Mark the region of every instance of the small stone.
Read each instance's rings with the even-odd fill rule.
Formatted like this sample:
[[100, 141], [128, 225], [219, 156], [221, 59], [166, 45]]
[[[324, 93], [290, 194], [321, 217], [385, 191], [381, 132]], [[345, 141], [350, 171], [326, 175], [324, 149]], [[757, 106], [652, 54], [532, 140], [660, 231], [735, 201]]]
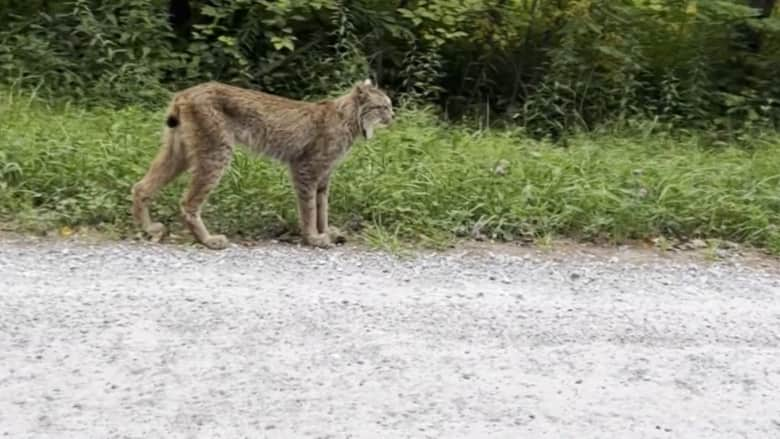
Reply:
[[725, 259], [731, 256], [731, 251], [726, 249], [720, 249], [720, 248], [715, 251], [715, 256], [720, 259]]

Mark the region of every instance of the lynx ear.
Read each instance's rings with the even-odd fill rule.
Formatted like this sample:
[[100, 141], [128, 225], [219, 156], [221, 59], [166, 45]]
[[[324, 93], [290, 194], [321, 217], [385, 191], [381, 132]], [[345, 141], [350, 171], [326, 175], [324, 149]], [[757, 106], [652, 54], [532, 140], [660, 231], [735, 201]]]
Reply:
[[367, 93], [368, 89], [370, 89], [373, 85], [370, 79], [364, 79], [366, 80], [360, 82], [356, 84], [355, 88], [359, 97]]
[[362, 81], [361, 81], [356, 84], [357, 88], [362, 89], [373, 87], [374, 85], [371, 79], [366, 79]]

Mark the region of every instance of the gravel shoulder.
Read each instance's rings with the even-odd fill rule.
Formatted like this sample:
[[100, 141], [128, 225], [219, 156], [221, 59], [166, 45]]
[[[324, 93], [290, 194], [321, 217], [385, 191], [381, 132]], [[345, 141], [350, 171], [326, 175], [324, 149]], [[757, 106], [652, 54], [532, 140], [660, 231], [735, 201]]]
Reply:
[[231, 438], [249, 437], [376, 438], [506, 438], [529, 437], [580, 438], [630, 437], [635, 438], [780, 438], [780, 265], [775, 259], [737, 258], [713, 263], [690, 257], [665, 257], [644, 251], [573, 248], [548, 252], [502, 246], [469, 246], [442, 253], [422, 252], [407, 259], [345, 246], [325, 251], [271, 243], [216, 252], [194, 247], [127, 242], [90, 242], [6, 236], [0, 239], [0, 436], [15, 438]]

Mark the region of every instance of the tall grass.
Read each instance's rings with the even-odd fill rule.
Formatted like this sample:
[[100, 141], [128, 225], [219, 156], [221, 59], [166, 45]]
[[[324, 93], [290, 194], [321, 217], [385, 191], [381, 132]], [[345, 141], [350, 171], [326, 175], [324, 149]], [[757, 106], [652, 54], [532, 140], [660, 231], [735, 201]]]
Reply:
[[[616, 242], [661, 236], [717, 238], [747, 243], [780, 253], [780, 135], [757, 137], [749, 148], [704, 148], [695, 136], [680, 138], [638, 130], [629, 136], [606, 133], [571, 137], [566, 148], [527, 138], [518, 131], [484, 132], [441, 124], [425, 110], [406, 109], [392, 128], [380, 132], [372, 142], [359, 142], [335, 175], [331, 199], [333, 223], [357, 231], [360, 236], [377, 241], [434, 244], [459, 236], [512, 240], [556, 236]], [[15, 227], [50, 227], [56, 225], [96, 225], [130, 231], [130, 187], [145, 171], [158, 146], [163, 114], [131, 107], [115, 110], [95, 108], [87, 110], [74, 103], [48, 105], [30, 96], [3, 91], [0, 101], [0, 221]], [[204, 210], [205, 221], [216, 231], [251, 237], [269, 236], [270, 230], [296, 227], [296, 211], [285, 169], [269, 160], [252, 158], [239, 151], [230, 170]], [[178, 224], [178, 200], [187, 178], [181, 178], [161, 193], [152, 206], [154, 214], [167, 222]]]

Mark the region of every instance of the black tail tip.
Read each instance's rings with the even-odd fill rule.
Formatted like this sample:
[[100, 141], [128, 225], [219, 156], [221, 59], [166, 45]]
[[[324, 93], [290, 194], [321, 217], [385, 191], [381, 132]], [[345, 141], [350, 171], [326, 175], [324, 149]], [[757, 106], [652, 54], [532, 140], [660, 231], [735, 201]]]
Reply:
[[166, 122], [166, 125], [170, 128], [174, 128], [178, 126], [179, 122], [178, 118], [172, 115], [168, 115]]

